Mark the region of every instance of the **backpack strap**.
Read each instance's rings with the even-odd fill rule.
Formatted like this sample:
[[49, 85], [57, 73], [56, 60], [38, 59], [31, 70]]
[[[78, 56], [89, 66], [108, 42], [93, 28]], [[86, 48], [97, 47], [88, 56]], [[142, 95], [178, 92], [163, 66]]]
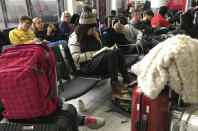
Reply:
[[[49, 48], [42, 45], [43, 44], [38, 44], [38, 46], [40, 46], [44, 51], [46, 55], [46, 61], [49, 67], [48, 76], [48, 80], [51, 87], [51, 80], [50, 79], [52, 74], [51, 71], [50, 61], [50, 57], [49, 53], [50, 55]], [[53, 99], [54, 95], [55, 97], [57, 93], [56, 90], [56, 80], [55, 83], [53, 90], [48, 94], [47, 99], [48, 100]]]

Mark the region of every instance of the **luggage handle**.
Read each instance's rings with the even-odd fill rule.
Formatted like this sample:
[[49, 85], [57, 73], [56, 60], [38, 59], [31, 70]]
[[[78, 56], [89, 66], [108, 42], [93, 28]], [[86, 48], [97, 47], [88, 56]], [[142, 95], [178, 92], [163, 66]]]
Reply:
[[198, 108], [198, 107], [194, 109], [189, 115], [187, 119], [185, 125], [186, 123], [185, 131], [187, 131], [188, 127], [188, 123], [192, 115]]
[[[143, 106], [142, 108], [143, 102], [143, 98], [144, 94], [145, 93], [141, 92], [140, 97], [140, 106], [139, 119], [139, 131], [146, 131], [147, 123], [147, 117], [149, 117], [145, 114], [143, 114], [143, 118], [141, 120], [141, 114], [143, 110]], [[136, 126], [137, 126], [136, 122], [135, 125]], [[141, 126], [142, 126], [142, 127], [141, 128]]]
[[146, 131], [147, 123], [147, 115], [145, 114], [143, 115], [142, 126], [141, 131]]
[[138, 127], [139, 131], [141, 130], [141, 120], [142, 122], [141, 118], [141, 114], [143, 109], [142, 110], [143, 100], [144, 93], [142, 92], [141, 91], [140, 98], [140, 106], [139, 119], [139, 129]]

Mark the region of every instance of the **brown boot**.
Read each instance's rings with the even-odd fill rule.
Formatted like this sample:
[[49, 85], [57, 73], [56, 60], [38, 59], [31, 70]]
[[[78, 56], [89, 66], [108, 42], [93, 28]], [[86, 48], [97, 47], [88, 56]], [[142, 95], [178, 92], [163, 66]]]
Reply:
[[130, 83], [137, 80], [136, 77], [132, 76], [131, 74], [127, 73], [128, 74], [124, 76], [123, 79], [123, 83]]
[[112, 92], [119, 94], [124, 94], [129, 93], [129, 89], [123, 88], [122, 87], [119, 81], [111, 81]]

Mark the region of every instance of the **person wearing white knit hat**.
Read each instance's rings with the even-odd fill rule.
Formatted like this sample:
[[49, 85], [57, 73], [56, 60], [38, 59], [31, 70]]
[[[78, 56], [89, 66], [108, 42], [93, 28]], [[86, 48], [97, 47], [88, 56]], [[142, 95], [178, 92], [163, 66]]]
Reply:
[[121, 95], [130, 93], [129, 89], [122, 88], [121, 84], [118, 80], [118, 68], [123, 77], [123, 82], [125, 83], [129, 83], [133, 81], [133, 80], [132, 76], [130, 76], [127, 70], [125, 59], [124, 55], [121, 49], [118, 48], [104, 52], [96, 56], [93, 54], [100, 50], [103, 46], [100, 40], [99, 36], [94, 27], [95, 27], [96, 23], [96, 18], [92, 12], [92, 8], [88, 6], [86, 6], [80, 16], [79, 23], [79, 25], [75, 28], [75, 32], [73, 32], [70, 36], [68, 44], [73, 59], [77, 70], [87, 75], [104, 75], [110, 76], [111, 81], [111, 85], [113, 93], [116, 93]]

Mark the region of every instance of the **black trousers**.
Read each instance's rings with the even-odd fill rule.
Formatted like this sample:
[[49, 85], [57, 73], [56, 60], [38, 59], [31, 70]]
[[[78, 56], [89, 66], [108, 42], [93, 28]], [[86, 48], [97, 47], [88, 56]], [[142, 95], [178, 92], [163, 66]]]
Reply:
[[[87, 63], [86, 69], [87, 70], [83, 70], [83, 73], [91, 75], [108, 75], [111, 79], [111, 81], [117, 81], [118, 79], [118, 71], [120, 71], [120, 72], [123, 76], [127, 74], [127, 67], [125, 62], [125, 58], [122, 50], [118, 48], [116, 48], [116, 49], [108, 51], [103, 54], [100, 55]], [[83, 68], [85, 69], [85, 65], [82, 66], [84, 66]]]

